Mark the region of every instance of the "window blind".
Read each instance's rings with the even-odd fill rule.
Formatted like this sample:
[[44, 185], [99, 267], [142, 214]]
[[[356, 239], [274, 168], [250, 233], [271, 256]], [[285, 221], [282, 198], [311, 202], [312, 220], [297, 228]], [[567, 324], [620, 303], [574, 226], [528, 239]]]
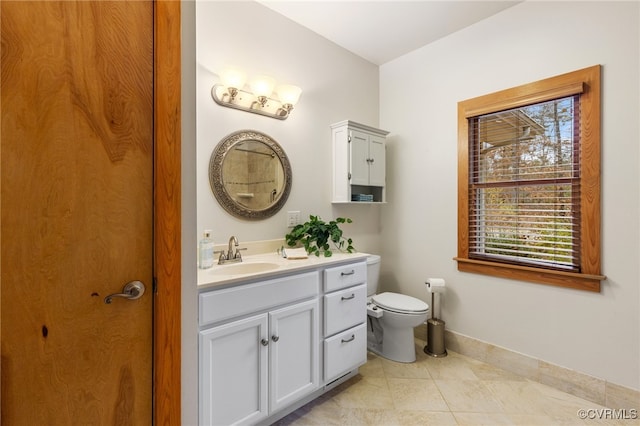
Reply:
[[469, 258], [580, 272], [580, 117], [579, 94], [521, 107], [468, 118], [469, 130]]

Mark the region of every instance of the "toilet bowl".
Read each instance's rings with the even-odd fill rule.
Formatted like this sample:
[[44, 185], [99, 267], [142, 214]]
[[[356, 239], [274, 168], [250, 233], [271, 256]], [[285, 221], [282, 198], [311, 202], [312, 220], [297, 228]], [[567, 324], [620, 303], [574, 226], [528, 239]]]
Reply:
[[429, 306], [423, 301], [413, 297], [396, 293], [388, 292], [376, 294], [379, 278], [380, 256], [372, 255], [367, 258], [367, 290], [368, 295], [367, 308], [369, 326], [368, 331], [367, 345], [369, 350], [393, 361], [408, 363], [416, 361], [413, 329], [424, 322], [428, 317]]

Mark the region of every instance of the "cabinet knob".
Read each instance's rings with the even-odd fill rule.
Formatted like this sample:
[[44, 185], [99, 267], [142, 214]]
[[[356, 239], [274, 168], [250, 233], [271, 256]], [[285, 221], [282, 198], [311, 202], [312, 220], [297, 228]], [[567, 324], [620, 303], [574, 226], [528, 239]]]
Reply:
[[352, 293], [350, 296], [342, 296], [341, 299], [342, 301], [354, 299], [355, 298], [355, 294]]
[[269, 344], [269, 340], [268, 339], [264, 339], [264, 337], [261, 341], [261, 343], [263, 346], [267, 346]]
[[273, 335], [272, 338], [273, 341], [276, 342], [279, 340], [279, 336], [275, 335]]

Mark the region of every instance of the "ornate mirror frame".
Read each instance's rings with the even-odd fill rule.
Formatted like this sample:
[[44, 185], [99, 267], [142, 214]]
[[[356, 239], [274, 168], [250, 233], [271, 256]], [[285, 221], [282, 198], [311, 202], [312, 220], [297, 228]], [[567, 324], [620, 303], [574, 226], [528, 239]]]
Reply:
[[[268, 218], [274, 215], [283, 207], [287, 200], [291, 189], [292, 181], [291, 165], [282, 147], [271, 137], [261, 132], [253, 130], [242, 130], [230, 134], [221, 140], [215, 148], [210, 158], [209, 167], [209, 180], [212, 191], [219, 204], [229, 213], [236, 217], [251, 220], [260, 220]], [[224, 162], [231, 150], [245, 142], [257, 142], [262, 143], [271, 149], [273, 157], [278, 159], [282, 167], [283, 177], [283, 183], [281, 191], [272, 203], [263, 208], [252, 209], [238, 202], [229, 192], [225, 185]], [[230, 177], [226, 176], [228, 182]]]

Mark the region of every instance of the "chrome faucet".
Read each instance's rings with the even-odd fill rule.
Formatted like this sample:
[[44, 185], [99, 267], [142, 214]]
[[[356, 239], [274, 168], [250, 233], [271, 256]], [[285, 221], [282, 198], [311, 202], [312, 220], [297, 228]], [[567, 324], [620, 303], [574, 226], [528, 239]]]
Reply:
[[[231, 236], [229, 240], [228, 245], [227, 259], [230, 260], [235, 257], [233, 251], [234, 244], [236, 248], [239, 244], [237, 239], [235, 236]], [[235, 253], [238, 254], [238, 252]]]
[[234, 247], [238, 247], [239, 243], [237, 237], [231, 236], [229, 240], [227, 253], [225, 254], [223, 249], [219, 258], [218, 264], [223, 264], [229, 262], [242, 262], [242, 258], [241, 255], [240, 250], [244, 250], [245, 248], [240, 249], [240, 248], [236, 249], [234, 254]]

